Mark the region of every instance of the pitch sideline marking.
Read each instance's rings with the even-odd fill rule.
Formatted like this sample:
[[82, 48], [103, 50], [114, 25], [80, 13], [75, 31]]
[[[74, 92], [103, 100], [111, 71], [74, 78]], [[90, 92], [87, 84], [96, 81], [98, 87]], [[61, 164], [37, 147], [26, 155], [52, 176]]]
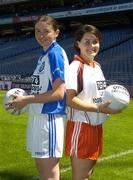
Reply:
[[[109, 155], [111, 156], [104, 157], [99, 159], [98, 162], [99, 163], [103, 161], [109, 160], [123, 156], [127, 155], [128, 154], [132, 154], [133, 153], [133, 149], [132, 149], [130, 150], [129, 150], [115, 154]], [[65, 168], [61, 170], [61, 173], [64, 173], [71, 170], [71, 167], [67, 167], [69, 168]], [[39, 177], [32, 177], [30, 178], [31, 179], [27, 178], [23, 180], [39, 180]]]
[[[128, 154], [132, 154], [133, 152], [133, 150], [129, 150], [115, 154], [113, 154], [109, 156], [101, 158], [98, 160], [98, 163], [101, 162], [108, 160], [109, 160], [123, 156]], [[69, 168], [65, 168], [61, 170], [61, 173], [64, 173], [72, 169], [70, 168], [72, 167], [67, 167]]]

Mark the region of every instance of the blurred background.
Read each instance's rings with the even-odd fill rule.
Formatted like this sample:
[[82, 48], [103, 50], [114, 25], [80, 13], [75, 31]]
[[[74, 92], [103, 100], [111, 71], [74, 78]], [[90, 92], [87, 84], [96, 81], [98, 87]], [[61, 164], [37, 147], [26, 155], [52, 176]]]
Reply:
[[96, 59], [101, 65], [106, 78], [109, 84], [119, 83], [120, 84], [126, 86], [130, 93], [131, 97], [133, 97], [133, 0], [0, 0], [0, 89], [4, 89], [6, 90], [11, 88], [18, 87], [29, 91], [31, 86], [31, 76], [33, 72], [40, 54], [42, 50], [34, 38], [34, 24], [38, 17], [45, 14], [55, 17], [60, 24], [61, 32], [58, 41], [66, 51], [70, 62], [72, 61], [74, 53], [73, 43], [74, 33], [78, 26], [82, 24], [91, 24], [97, 26], [101, 30], [103, 38], [100, 52]]

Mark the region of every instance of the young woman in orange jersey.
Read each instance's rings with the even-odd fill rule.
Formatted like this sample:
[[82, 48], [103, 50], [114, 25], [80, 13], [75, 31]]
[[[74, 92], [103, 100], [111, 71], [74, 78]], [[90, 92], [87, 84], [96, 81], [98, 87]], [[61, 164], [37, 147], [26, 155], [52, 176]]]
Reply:
[[101, 34], [97, 28], [91, 25], [84, 25], [78, 29], [76, 33], [74, 45], [77, 55], [74, 56], [74, 61], [70, 64], [69, 71], [69, 76], [67, 84], [67, 103], [69, 107], [69, 119], [67, 123], [66, 136], [66, 144], [65, 151], [66, 155], [71, 157], [72, 170], [72, 174], [73, 180], [85, 180], [89, 179], [89, 178], [94, 166], [102, 151], [103, 132], [102, 127], [102, 119], [106, 120], [108, 114], [115, 114], [121, 111], [111, 109], [107, 106], [111, 103], [110, 102], [102, 103], [102, 97], [103, 93], [106, 87], [106, 82], [102, 71], [100, 66], [94, 59], [98, 52], [99, 52], [101, 39]]

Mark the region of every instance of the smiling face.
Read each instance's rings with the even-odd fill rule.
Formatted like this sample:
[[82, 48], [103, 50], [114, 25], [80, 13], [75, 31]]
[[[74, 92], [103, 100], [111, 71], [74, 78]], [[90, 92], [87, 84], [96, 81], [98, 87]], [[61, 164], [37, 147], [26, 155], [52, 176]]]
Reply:
[[75, 49], [81, 58], [88, 62], [92, 62], [97, 54], [98, 54], [100, 47], [100, 45], [102, 37], [101, 32], [100, 33], [99, 29], [92, 25], [84, 24], [86, 25], [84, 25], [80, 27], [79, 28], [76, 32], [75, 34], [75, 38], [74, 45]]
[[100, 47], [99, 39], [93, 34], [89, 33], [85, 33], [80, 41], [77, 41], [77, 45], [80, 50], [80, 56], [87, 61], [92, 61], [99, 51]]
[[54, 40], [56, 40], [57, 37], [59, 33], [59, 29], [57, 29], [55, 30], [52, 24], [51, 24], [46, 21], [38, 21], [35, 26], [35, 36], [38, 43], [42, 46], [44, 50], [48, 49], [51, 44]]

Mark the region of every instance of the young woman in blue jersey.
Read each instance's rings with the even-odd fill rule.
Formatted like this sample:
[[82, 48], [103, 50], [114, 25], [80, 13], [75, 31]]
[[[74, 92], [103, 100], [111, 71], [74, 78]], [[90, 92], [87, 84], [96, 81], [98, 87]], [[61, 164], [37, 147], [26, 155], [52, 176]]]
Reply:
[[17, 96], [15, 100], [10, 104], [17, 109], [22, 109], [25, 105], [29, 104], [29, 121], [27, 131], [27, 149], [31, 152], [32, 156], [35, 160], [36, 165], [40, 175], [40, 180], [59, 180], [60, 175], [59, 170], [59, 161], [62, 156], [63, 151], [64, 131], [64, 120], [66, 113], [66, 103], [65, 86], [66, 74], [68, 65], [68, 61], [67, 56], [65, 52], [62, 47], [55, 41], [59, 34], [59, 27], [55, 19], [51, 17], [47, 16], [43, 16], [35, 23], [35, 36], [37, 41], [43, 49], [43, 51], [38, 61], [37, 66], [33, 74], [32, 79], [32, 84], [31, 95], [25, 96], [23, 97]]
[[106, 82], [103, 73], [99, 64], [95, 61], [95, 57], [99, 51], [100, 47], [101, 38], [101, 34], [97, 28], [91, 25], [84, 25], [78, 29], [76, 33], [75, 38], [74, 46], [77, 53], [74, 57], [74, 61], [70, 65], [69, 70], [69, 74], [67, 86], [67, 103], [70, 108], [70, 112], [67, 124], [66, 133], [66, 146], [65, 151], [67, 156], [70, 156], [72, 165], [72, 180], [88, 180], [94, 166], [102, 151], [102, 143], [103, 139], [102, 130], [103, 117], [107, 118], [107, 114], [113, 114], [118, 113], [121, 111], [110, 109], [108, 106], [110, 102], [102, 103], [102, 97], [103, 93], [106, 87]]

